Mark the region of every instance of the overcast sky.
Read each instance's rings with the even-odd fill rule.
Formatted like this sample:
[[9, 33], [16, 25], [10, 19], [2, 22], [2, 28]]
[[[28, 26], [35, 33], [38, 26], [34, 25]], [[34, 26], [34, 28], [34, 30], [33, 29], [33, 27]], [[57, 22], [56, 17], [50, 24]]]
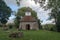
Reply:
[[[43, 9], [38, 5], [40, 4], [35, 4], [35, 2], [30, 0], [22, 0], [20, 3], [20, 8], [23, 7], [29, 7], [36, 11], [39, 19], [43, 21], [42, 25], [43, 24], [52, 23], [53, 20], [49, 21], [50, 20], [47, 20], [49, 16], [48, 14], [50, 11], [51, 10], [44, 11], [44, 9]], [[19, 8], [18, 7], [15, 0], [5, 0], [6, 4], [14, 11], [15, 11]], [[13, 16], [11, 16], [10, 19], [10, 21], [15, 17]]]

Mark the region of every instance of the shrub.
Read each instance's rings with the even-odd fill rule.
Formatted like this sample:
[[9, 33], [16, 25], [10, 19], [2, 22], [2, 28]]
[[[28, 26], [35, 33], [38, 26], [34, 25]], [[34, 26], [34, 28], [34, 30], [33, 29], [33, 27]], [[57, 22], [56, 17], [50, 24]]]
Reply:
[[17, 38], [19, 37], [19, 38], [23, 37], [23, 32], [14, 32], [16, 33], [12, 33], [8, 36], [10, 37]]

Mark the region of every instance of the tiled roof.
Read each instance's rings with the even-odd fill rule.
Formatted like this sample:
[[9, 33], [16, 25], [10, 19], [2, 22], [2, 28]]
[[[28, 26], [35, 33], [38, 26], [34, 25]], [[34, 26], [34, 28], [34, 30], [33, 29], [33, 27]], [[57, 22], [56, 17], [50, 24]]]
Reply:
[[19, 21], [24, 22], [35, 22], [36, 20], [34, 17], [30, 16], [25, 16]]

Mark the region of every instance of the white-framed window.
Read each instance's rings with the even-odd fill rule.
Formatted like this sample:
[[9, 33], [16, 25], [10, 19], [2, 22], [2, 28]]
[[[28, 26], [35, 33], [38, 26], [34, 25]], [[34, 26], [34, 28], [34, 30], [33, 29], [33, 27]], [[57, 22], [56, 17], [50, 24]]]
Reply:
[[26, 12], [25, 15], [27, 16], [31, 16], [31, 12]]

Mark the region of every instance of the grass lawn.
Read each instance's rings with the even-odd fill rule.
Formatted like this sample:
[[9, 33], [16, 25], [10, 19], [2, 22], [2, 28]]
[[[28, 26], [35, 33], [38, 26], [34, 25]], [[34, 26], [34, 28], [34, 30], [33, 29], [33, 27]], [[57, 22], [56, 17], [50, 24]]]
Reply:
[[22, 31], [24, 34], [23, 38], [9, 38], [9, 34], [12, 32], [13, 32], [17, 31], [16, 32], [18, 31], [13, 29], [11, 30], [5, 31], [0, 28], [0, 40], [60, 40], [60, 33], [56, 32], [46, 31], [42, 30], [36, 31], [30, 31], [32, 30], [28, 31]]

